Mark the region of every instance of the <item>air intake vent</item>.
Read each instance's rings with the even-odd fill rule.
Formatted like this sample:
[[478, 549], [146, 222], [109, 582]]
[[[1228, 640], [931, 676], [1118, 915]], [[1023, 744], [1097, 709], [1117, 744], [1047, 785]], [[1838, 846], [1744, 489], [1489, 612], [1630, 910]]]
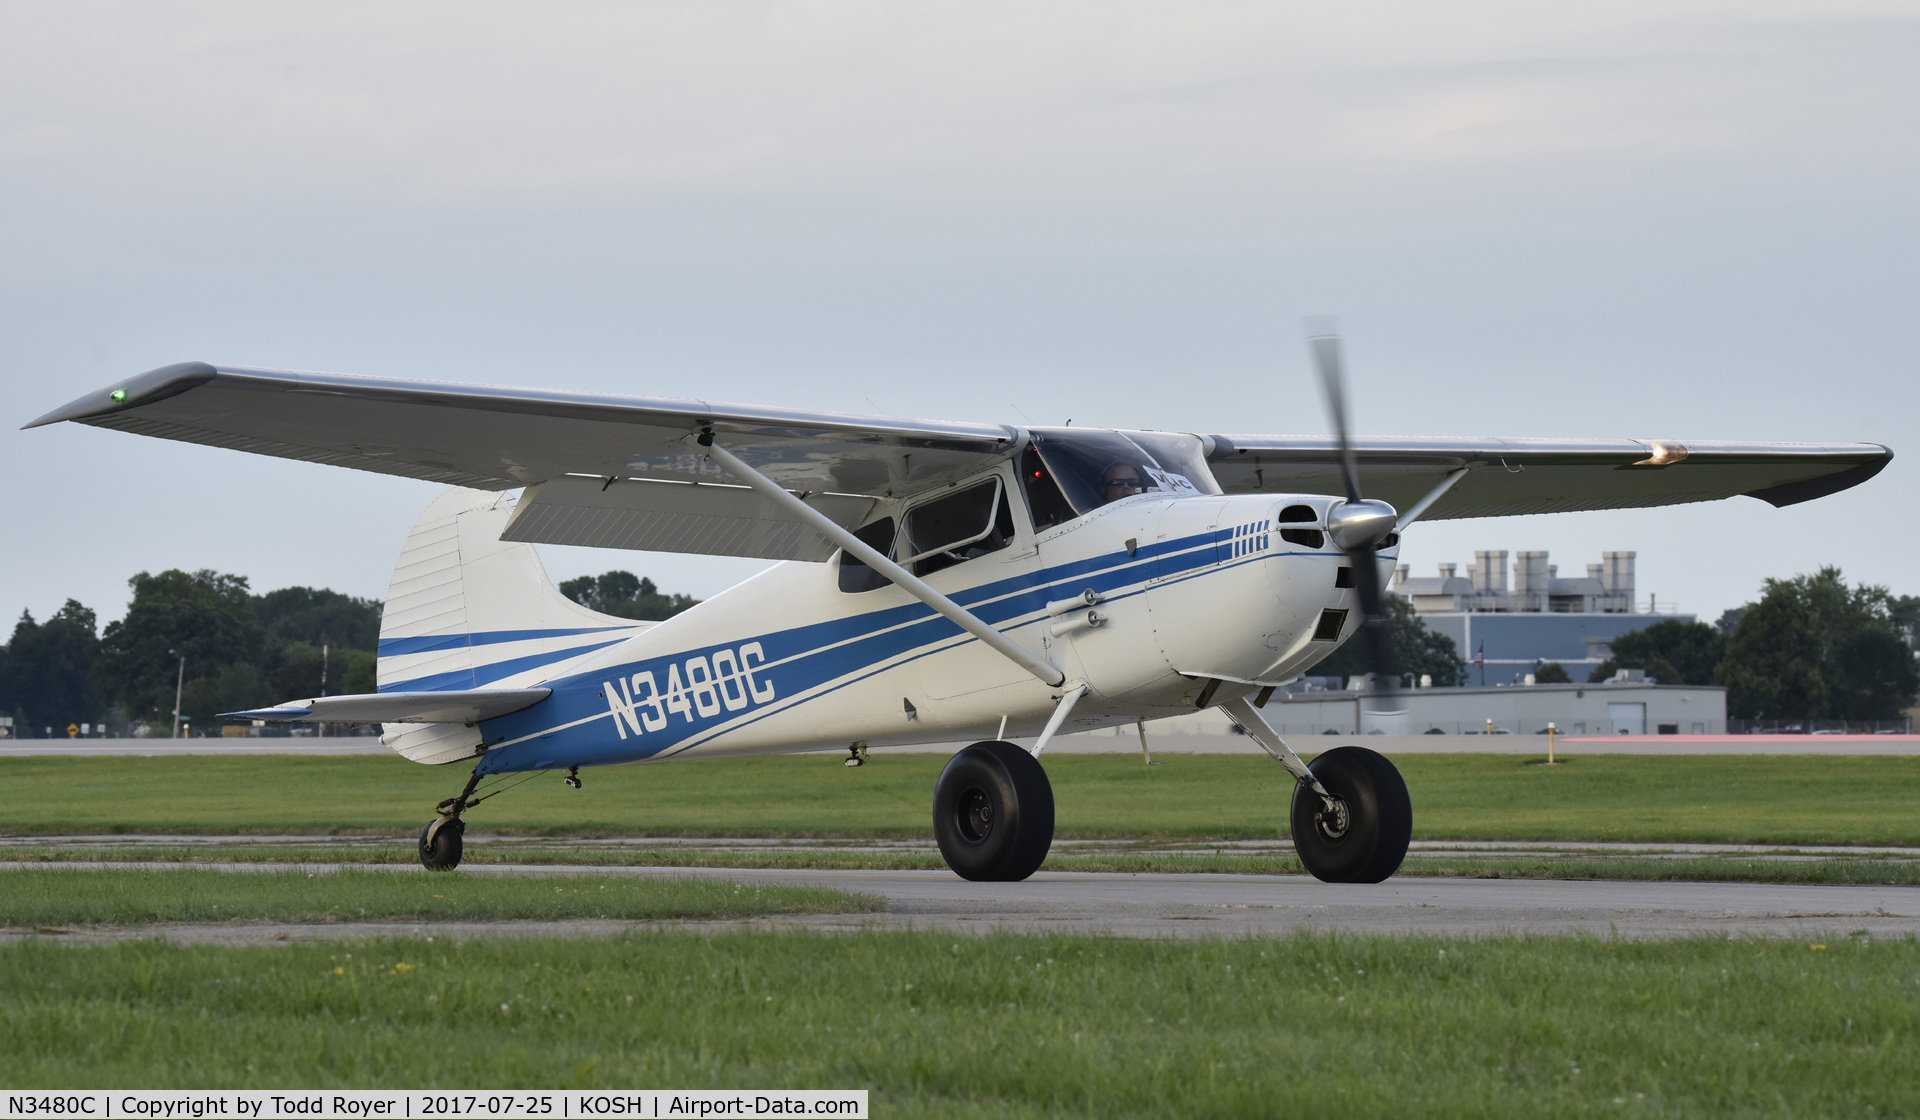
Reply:
[[[1322, 548], [1325, 542], [1323, 533], [1318, 528], [1283, 528], [1280, 534], [1283, 541], [1309, 548]], [[1316, 525], [1320, 517], [1313, 508], [1303, 504], [1293, 504], [1282, 509], [1276, 520], [1283, 524], [1297, 524]]]
[[1313, 641], [1337, 641], [1344, 627], [1348, 612], [1346, 609], [1325, 608], [1321, 615], [1313, 636]]

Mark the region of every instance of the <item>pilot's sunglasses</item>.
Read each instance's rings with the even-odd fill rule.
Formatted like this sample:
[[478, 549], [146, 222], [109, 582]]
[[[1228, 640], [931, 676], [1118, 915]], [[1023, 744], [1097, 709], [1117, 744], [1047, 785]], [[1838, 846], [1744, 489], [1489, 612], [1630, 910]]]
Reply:
[[1105, 481], [1108, 487], [1120, 486], [1139, 487], [1143, 484], [1139, 478], [1116, 478]]

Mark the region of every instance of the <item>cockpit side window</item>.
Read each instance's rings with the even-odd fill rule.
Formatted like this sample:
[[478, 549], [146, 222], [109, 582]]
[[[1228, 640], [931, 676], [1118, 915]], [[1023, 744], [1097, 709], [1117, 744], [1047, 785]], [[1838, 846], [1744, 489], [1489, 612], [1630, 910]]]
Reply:
[[[1039, 458], [1077, 514], [1086, 514], [1107, 504], [1145, 492], [1162, 497], [1182, 497], [1218, 492], [1218, 487], [1198, 455], [1189, 456], [1195, 465], [1172, 468], [1127, 434], [1111, 430], [1055, 428], [1031, 430], [1030, 435]], [[1197, 451], [1200, 442], [1195, 437], [1182, 437]], [[1188, 472], [1198, 473], [1201, 484], [1190, 478]], [[1177, 441], [1167, 440], [1169, 448]]]
[[907, 512], [895, 557], [919, 577], [1010, 546], [1015, 536], [1012, 517], [1003, 477], [998, 476], [918, 505]]
[[1076, 513], [1037, 451], [1031, 445], [1021, 455], [1020, 474], [1035, 533], [1075, 518]]
[[[839, 559], [838, 585], [841, 592], [854, 593], [869, 591], [888, 586], [891, 581], [859, 559], [842, 550]], [[895, 519], [887, 517], [856, 530], [854, 536], [885, 556], [891, 551], [895, 535]]]
[[1124, 435], [1149, 452], [1169, 478], [1185, 482], [1201, 494], [1218, 495], [1223, 493], [1208, 465], [1202, 440], [1196, 435], [1172, 432], [1127, 431]]

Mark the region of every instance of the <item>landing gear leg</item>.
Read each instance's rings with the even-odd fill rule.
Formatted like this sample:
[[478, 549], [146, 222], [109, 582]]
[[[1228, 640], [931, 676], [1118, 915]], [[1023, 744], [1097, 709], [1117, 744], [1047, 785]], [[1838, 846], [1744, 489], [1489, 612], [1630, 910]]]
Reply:
[[1309, 767], [1290, 749], [1247, 699], [1241, 698], [1219, 705], [1267, 752], [1297, 778], [1290, 808], [1291, 832], [1296, 851], [1306, 871], [1325, 882], [1378, 883], [1391, 876], [1404, 860], [1411, 834], [1411, 801], [1400, 773], [1384, 756], [1362, 747], [1345, 746], [1321, 753]]
[[867, 745], [863, 742], [857, 742], [850, 745], [849, 750], [849, 757], [845, 760], [844, 765], [850, 768], [864, 766], [867, 760]]
[[582, 783], [578, 776], [579, 767], [577, 765], [570, 768], [568, 775], [563, 779], [563, 783], [567, 786], [574, 789], [578, 789], [582, 788]]
[[463, 852], [464, 821], [461, 816], [470, 805], [472, 796], [482, 778], [477, 765], [460, 795], [441, 801], [437, 807], [441, 815], [422, 829], [418, 846], [421, 863], [429, 870], [453, 870], [460, 863]]

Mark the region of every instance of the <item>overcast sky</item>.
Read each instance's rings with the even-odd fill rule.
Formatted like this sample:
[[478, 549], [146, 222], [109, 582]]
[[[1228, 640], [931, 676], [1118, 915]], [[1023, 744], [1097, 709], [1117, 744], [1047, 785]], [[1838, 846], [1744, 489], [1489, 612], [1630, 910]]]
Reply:
[[[0, 465], [10, 482], [0, 611], [45, 616], [69, 596], [117, 618], [134, 571], [204, 567], [248, 575], [258, 591], [299, 583], [377, 597], [431, 485], [67, 426], [13, 431], [51, 407], [137, 371], [186, 360], [740, 401], [950, 419], [1288, 433], [1325, 432], [1299, 332], [1302, 315], [1337, 311], [1347, 333], [1361, 432], [1885, 442], [1902, 457], [1866, 487], [1782, 512], [1750, 499], [1661, 510], [1434, 523], [1407, 534], [1402, 556], [1419, 574], [1483, 548], [1548, 548], [1566, 575], [1613, 547], [1639, 550], [1640, 590], [1708, 618], [1753, 596], [1761, 579], [1838, 563], [1848, 574], [1916, 594], [1920, 316], [1920, 10], [1905, 2], [1343, 3], [1044, 3], [102, 4], [0, 3], [0, 400]], [[760, 567], [757, 562], [549, 548], [555, 579], [622, 566], [704, 597]]]

